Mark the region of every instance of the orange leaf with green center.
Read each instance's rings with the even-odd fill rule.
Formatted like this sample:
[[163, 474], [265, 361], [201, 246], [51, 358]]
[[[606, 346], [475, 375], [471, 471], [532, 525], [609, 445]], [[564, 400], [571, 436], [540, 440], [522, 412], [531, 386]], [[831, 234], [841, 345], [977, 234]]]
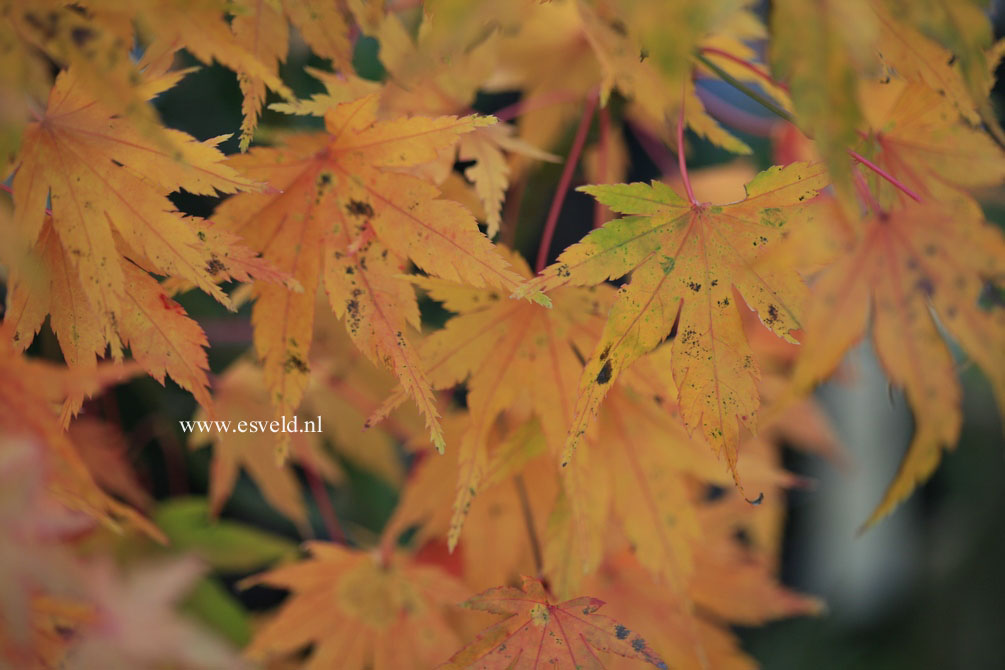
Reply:
[[539, 581], [525, 577], [521, 588], [503, 587], [492, 589], [470, 599], [464, 605], [469, 608], [509, 616], [482, 632], [473, 642], [440, 666], [439, 670], [531, 670], [545, 665], [556, 670], [602, 670], [605, 666], [597, 653], [613, 654], [648, 663], [662, 670], [667, 670], [667, 665], [657, 656], [640, 635], [611, 618], [595, 613], [605, 604], [601, 599], [582, 597], [558, 603], [553, 602]]
[[742, 329], [737, 292], [777, 336], [792, 341], [791, 331], [799, 329], [806, 289], [794, 265], [770, 255], [771, 246], [786, 235], [786, 226], [814, 214], [802, 205], [828, 183], [824, 166], [797, 163], [764, 171], [746, 186], [747, 199], [723, 207], [689, 203], [661, 182], [582, 187], [614, 211], [632, 215], [609, 222], [569, 248], [536, 279], [525, 285], [521, 292], [552, 289], [559, 286], [596, 284], [632, 273], [631, 282], [620, 290], [602, 337], [580, 380], [580, 393], [563, 461], [567, 462], [584, 435], [614, 379], [635, 360], [657, 347], [679, 323], [673, 346], [672, 366], [682, 420], [690, 431], [699, 431], [735, 473], [740, 421], [752, 427], [759, 404], [756, 382], [760, 375]]

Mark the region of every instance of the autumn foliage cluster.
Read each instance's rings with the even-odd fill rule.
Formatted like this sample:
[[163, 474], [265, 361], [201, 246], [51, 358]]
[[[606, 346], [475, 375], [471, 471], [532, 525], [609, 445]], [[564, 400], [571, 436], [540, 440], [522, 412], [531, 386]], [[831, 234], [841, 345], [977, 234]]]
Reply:
[[[765, 16], [752, 0], [0, 0], [0, 258], [7, 297], [0, 334], [0, 666], [15, 668], [606, 668], [750, 668], [729, 626], [821, 612], [822, 602], [786, 589], [777, 580], [786, 488], [802, 482], [780, 466], [783, 444], [832, 458], [840, 448], [811, 394], [858, 341], [869, 338], [892, 385], [903, 390], [915, 418], [901, 467], [865, 527], [893, 511], [957, 443], [961, 424], [960, 360], [973, 362], [1005, 401], [1005, 238], [984, 217], [974, 194], [1005, 179], [1004, 135], [988, 99], [1000, 56], [982, 0], [774, 0]], [[145, 375], [186, 390], [199, 406], [166, 422], [322, 419], [321, 433], [196, 431], [175, 438], [211, 452], [207, 498], [155, 499], [127, 455], [129, 439], [115, 420], [113, 388]], [[226, 137], [196, 138], [163, 124], [152, 102], [196, 69], [187, 63], [222, 66], [235, 74], [244, 100], [234, 153], [220, 151]], [[749, 155], [744, 115], [705, 86], [713, 81], [775, 114], [775, 165], [755, 175], [732, 169], [687, 172], [689, 152], [698, 144]], [[207, 333], [176, 299], [192, 291], [251, 314], [247, 352], [210, 374]], [[378, 535], [344, 526], [328, 498], [346, 482], [346, 468], [369, 472], [398, 490], [397, 507]], [[307, 544], [220, 515], [243, 475]], [[552, 244], [568, 192], [577, 186], [596, 201], [588, 235], [561, 251]], [[326, 67], [309, 69], [319, 92], [299, 98], [279, 72], [292, 48], [309, 49]], [[561, 173], [539, 214], [521, 200], [545, 164]], [[630, 143], [648, 151], [662, 178], [629, 184]], [[178, 211], [179, 192], [217, 199], [208, 218]], [[277, 606], [245, 611], [241, 593], [275, 589]], [[357, 72], [362, 43], [378, 44], [381, 73]], [[261, 119], [266, 108], [298, 123], [273, 127]]]

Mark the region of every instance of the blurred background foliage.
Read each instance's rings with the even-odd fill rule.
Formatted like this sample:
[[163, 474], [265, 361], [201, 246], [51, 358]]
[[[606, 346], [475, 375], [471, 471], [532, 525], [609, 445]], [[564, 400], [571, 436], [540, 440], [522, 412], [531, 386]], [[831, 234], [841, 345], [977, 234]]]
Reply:
[[[890, 517], [860, 538], [855, 532], [891, 478], [902, 454], [889, 445], [906, 445], [912, 429], [910, 413], [902, 396], [890, 389], [867, 345], [853, 353], [848, 377], [825, 385], [818, 393], [850, 453], [844, 468], [789, 451], [785, 466], [815, 482], [815, 486], [791, 492], [782, 564], [783, 583], [827, 599], [830, 611], [820, 618], [789, 620], [741, 631], [745, 648], [767, 668], [951, 669], [1005, 667], [1005, 468], [1001, 428], [987, 382], [974, 367], [964, 367], [965, 421], [959, 447], [947, 455], [934, 477]], [[296, 548], [298, 531], [264, 501], [257, 489], [243, 473], [209, 542], [206, 502], [210, 450], [188, 450], [177, 420], [193, 416], [193, 397], [168, 381], [166, 390], [145, 376], [89, 402], [85, 411], [122, 424], [134, 464], [158, 503], [154, 518], [172, 540], [172, 551], [196, 550], [219, 575], [202, 580], [186, 606], [234, 642], [243, 645], [249, 639], [249, 612], [273, 606], [281, 596], [262, 587], [240, 590], [236, 582], [261, 565]], [[218, 66], [201, 67], [155, 101], [165, 123], [202, 139], [234, 132], [241, 124], [241, 96], [234, 73]], [[341, 459], [348, 478], [328, 492], [348, 537], [376, 536], [392, 512], [398, 492], [389, 484]], [[202, 324], [211, 340], [210, 365], [216, 375], [250, 347], [249, 305], [233, 315], [199, 291], [178, 298], [188, 312]], [[527, 182], [512, 245], [532, 260], [562, 166], [542, 162]], [[763, 131], [775, 120], [755, 103], [720, 82], [704, 82], [702, 91], [751, 116], [753, 133], [738, 133], [756, 152], [746, 160], [752, 171], [775, 163], [773, 137]], [[593, 199], [573, 191], [566, 200], [553, 245], [553, 254], [580, 239], [593, 226]], [[303, 67], [326, 67], [328, 63], [311, 55], [303, 43], [294, 42], [281, 75], [300, 98], [324, 89]], [[628, 182], [660, 177], [660, 158], [648, 139], [628, 131], [624, 135], [630, 162]], [[263, 143], [282, 131], [320, 128], [319, 118], [287, 116], [266, 110], [256, 139]], [[689, 165], [695, 173], [731, 164], [735, 157], [690, 135]], [[354, 63], [360, 75], [373, 79], [384, 77], [376, 41], [360, 38]], [[210, 217], [217, 200], [178, 193], [173, 200], [183, 212]], [[1005, 222], [1005, 192], [983, 193], [987, 217], [1000, 226]], [[33, 353], [58, 360], [61, 356], [54, 336], [46, 328], [32, 346]], [[517, 100], [516, 95], [480, 95], [476, 110], [488, 114]], [[307, 502], [315, 536], [325, 537], [324, 525], [313, 497]], [[432, 325], [443, 321], [443, 311], [426, 302], [422, 317]], [[575, 129], [573, 123], [560, 145], [548, 149], [565, 156]], [[1005, 33], [1005, 12], [994, 15], [997, 37]], [[1002, 109], [1005, 86], [997, 84], [993, 101]], [[228, 154], [237, 151], [236, 135], [221, 146]], [[621, 101], [614, 98], [608, 111], [618, 120]], [[595, 120], [587, 147], [599, 133]]]

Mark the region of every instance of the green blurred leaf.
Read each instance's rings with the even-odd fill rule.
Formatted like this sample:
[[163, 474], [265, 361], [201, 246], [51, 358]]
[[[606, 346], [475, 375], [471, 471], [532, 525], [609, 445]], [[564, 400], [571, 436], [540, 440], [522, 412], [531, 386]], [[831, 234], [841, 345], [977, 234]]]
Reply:
[[188, 613], [202, 620], [238, 647], [243, 647], [250, 641], [251, 633], [249, 617], [239, 601], [235, 598], [217, 581], [209, 576], [199, 580], [183, 604], [183, 609]]
[[154, 515], [154, 521], [168, 537], [172, 547], [177, 550], [193, 552], [216, 570], [235, 572], [247, 572], [296, 553], [297, 545], [289, 540], [237, 522], [222, 520], [214, 520], [209, 517], [208, 504], [205, 499], [190, 497], [172, 499], [159, 506]]

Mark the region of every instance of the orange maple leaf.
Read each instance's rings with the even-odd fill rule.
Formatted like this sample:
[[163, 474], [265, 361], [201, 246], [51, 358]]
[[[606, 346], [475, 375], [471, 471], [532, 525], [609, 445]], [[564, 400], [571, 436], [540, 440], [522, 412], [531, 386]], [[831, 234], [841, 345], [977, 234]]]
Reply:
[[15, 276], [8, 302], [14, 340], [20, 348], [27, 348], [49, 312], [68, 365], [92, 369], [108, 345], [114, 358], [121, 358], [124, 344], [150, 374], [162, 382], [166, 373], [191, 392], [203, 406], [209, 406], [204, 333], [147, 272], [170, 276], [196, 285], [229, 307], [232, 303], [218, 284], [228, 280], [248, 281], [253, 276], [273, 282], [281, 277], [232, 235], [204, 220], [181, 216], [166, 195], [180, 189], [207, 195], [258, 187], [222, 163], [224, 157], [215, 147], [222, 137], [202, 143], [179, 131], [164, 129], [170, 149], [145, 138], [129, 120], [114, 113], [93, 97], [68, 70], [56, 79], [45, 114], [27, 128], [11, 190], [14, 202], [13, 223], [19, 247], [32, 247], [46, 272], [42, 281]]
[[311, 542], [308, 547], [312, 555], [310, 559], [281, 567], [250, 579], [247, 583], [260, 583], [293, 591], [276, 615], [258, 631], [246, 652], [253, 659], [278, 659], [289, 655], [310, 644], [314, 644], [304, 670], [326, 670], [335, 667], [345, 670], [426, 670], [445, 657], [458, 642], [456, 634], [445, 617], [449, 606], [466, 596], [465, 588], [438, 567], [420, 564], [405, 556], [392, 556], [386, 561], [378, 555], [327, 543]]
[[791, 378], [795, 390], [805, 390], [832, 373], [845, 352], [867, 332], [871, 313], [873, 339], [881, 363], [894, 385], [904, 388], [916, 419], [913, 440], [896, 476], [878, 507], [866, 522], [866, 528], [887, 514], [936, 469], [942, 450], [955, 447], [962, 422], [961, 391], [951, 353], [932, 314], [933, 307], [940, 323], [989, 377], [1001, 410], [1005, 413], [1005, 309], [980, 305], [986, 282], [1000, 276], [1005, 252], [1005, 240], [997, 229], [985, 223], [970, 198], [959, 193], [955, 210], [949, 212], [933, 202], [918, 204], [905, 198], [902, 207], [875, 215], [856, 226], [848, 240], [846, 253], [823, 273], [815, 284], [805, 326], [804, 348]]
[[611, 618], [596, 613], [605, 603], [597, 598], [581, 597], [558, 603], [552, 601], [540, 581], [525, 577], [521, 588], [503, 587], [491, 589], [468, 600], [465, 607], [509, 616], [505, 619], [484, 631], [470, 644], [452, 657], [438, 670], [530, 670], [544, 664], [557, 670], [601, 670], [605, 667], [597, 653], [602, 652], [646, 662], [662, 670], [669, 667], [657, 656], [641, 636]]
[[422, 411], [433, 439], [442, 449], [442, 436], [430, 388], [407, 334], [408, 326], [419, 327], [419, 312], [412, 286], [400, 276], [409, 260], [428, 273], [478, 286], [492, 285], [509, 292], [521, 281], [478, 228], [473, 216], [458, 203], [438, 199], [438, 188], [401, 170], [433, 161], [444, 147], [452, 147], [459, 136], [494, 121], [479, 116], [377, 120], [376, 94], [330, 108], [325, 118], [328, 133], [297, 137], [278, 148], [256, 149], [229, 162], [244, 173], [283, 190], [270, 194], [242, 194], [223, 203], [216, 215], [277, 266], [293, 275], [304, 287], [302, 294], [258, 283], [254, 286], [257, 299], [252, 315], [255, 343], [278, 414], [291, 415], [302, 399], [309, 377], [308, 364], [317, 286], [323, 280], [334, 313], [344, 320], [355, 345], [375, 362], [391, 369]]
[[93, 370], [74, 370], [44, 362], [30, 360], [18, 354], [10, 344], [9, 327], [6, 323], [0, 327], [0, 377], [6, 382], [0, 385], [0, 435], [12, 440], [24, 439], [44, 446], [45, 456], [44, 482], [50, 495], [69, 509], [83, 513], [95, 520], [116, 529], [126, 526], [134, 527], [159, 540], [165, 539], [159, 530], [138, 512], [102, 491], [88, 470], [70, 436], [62, 430], [61, 423], [53, 407], [57, 407], [68, 397], [83, 397], [129, 377], [135, 372], [135, 368], [118, 365], [102, 365]]

